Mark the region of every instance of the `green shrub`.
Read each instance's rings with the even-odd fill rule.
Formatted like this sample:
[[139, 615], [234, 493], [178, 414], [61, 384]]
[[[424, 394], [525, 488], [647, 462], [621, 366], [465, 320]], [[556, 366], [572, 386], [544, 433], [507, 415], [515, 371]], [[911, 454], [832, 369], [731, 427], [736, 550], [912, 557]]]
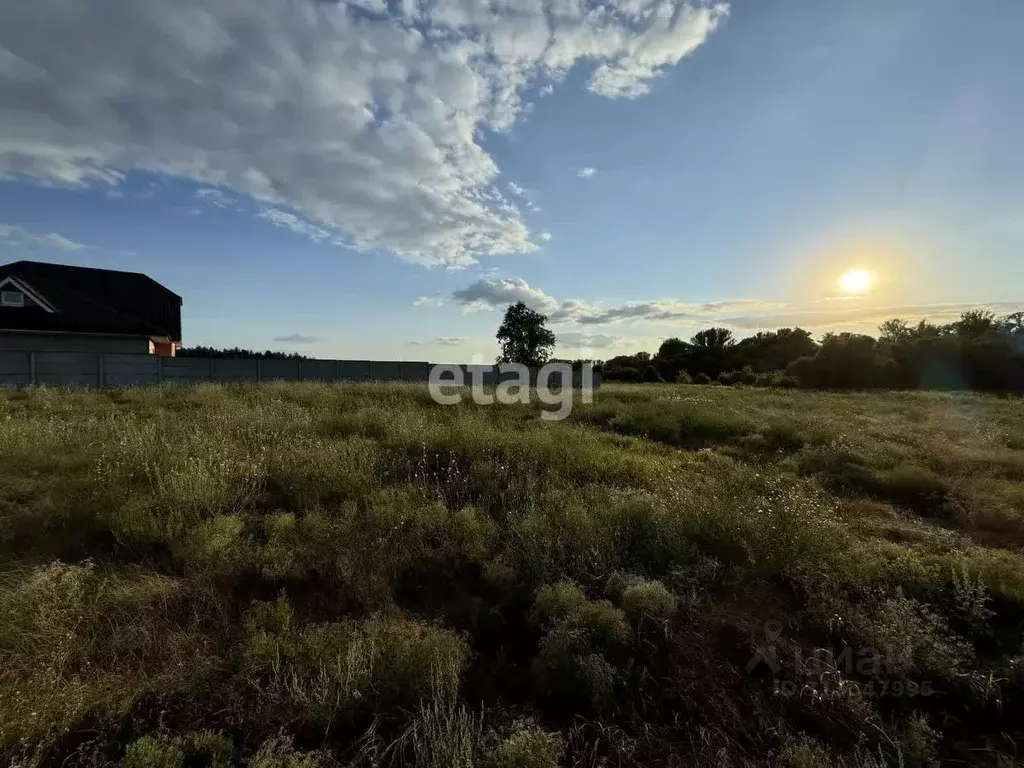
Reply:
[[564, 743], [558, 734], [546, 732], [532, 725], [521, 725], [502, 741], [496, 750], [493, 759], [493, 768], [557, 768], [564, 750]]
[[333, 768], [337, 763], [327, 751], [314, 751], [304, 752], [295, 750], [289, 737], [280, 736], [268, 740], [263, 743], [250, 762], [250, 768]]
[[257, 606], [247, 621], [248, 632], [243, 653], [246, 677], [261, 695], [283, 707], [298, 709], [317, 722], [327, 722], [363, 710], [396, 706], [415, 707], [423, 696], [433, 689], [456, 690], [467, 655], [466, 643], [451, 633], [437, 627], [401, 617], [372, 617], [364, 620], [314, 624], [298, 626], [286, 602]]
[[535, 600], [532, 616], [537, 623], [546, 623], [568, 618], [588, 601], [581, 588], [574, 583], [564, 582], [542, 587], [538, 590]]
[[185, 761], [185, 751], [179, 744], [161, 739], [145, 736], [130, 744], [127, 748], [125, 756], [121, 763], [122, 768], [183, 768]]
[[230, 768], [233, 749], [231, 741], [224, 736], [210, 731], [198, 731], [176, 736], [163, 734], [155, 736], [145, 736], [129, 744], [121, 764], [122, 768], [181, 768], [187, 765], [202, 765], [211, 768]]
[[628, 586], [622, 593], [621, 604], [624, 611], [634, 620], [645, 619], [656, 621], [664, 621], [669, 619], [675, 612], [677, 605], [677, 598], [659, 581], [639, 581]]

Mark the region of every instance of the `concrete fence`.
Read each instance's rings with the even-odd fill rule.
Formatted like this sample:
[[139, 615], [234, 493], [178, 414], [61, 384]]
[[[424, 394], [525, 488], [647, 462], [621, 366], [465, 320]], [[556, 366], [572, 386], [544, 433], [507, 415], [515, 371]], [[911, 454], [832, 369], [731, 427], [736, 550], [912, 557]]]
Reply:
[[[274, 380], [301, 381], [394, 381], [427, 382], [432, 364], [427, 362], [403, 361], [198, 358], [194, 357], [162, 357], [146, 354], [95, 352], [0, 351], [0, 385], [28, 386], [33, 385], [69, 386], [97, 388], [157, 384], [167, 382], [195, 383], [204, 381], [227, 382], [250, 382]], [[464, 366], [481, 370], [485, 386], [492, 386], [500, 379], [495, 366]], [[579, 372], [574, 375], [574, 386], [580, 386]], [[598, 385], [600, 377], [594, 374], [594, 386]], [[530, 382], [537, 383], [535, 371]], [[466, 383], [472, 383], [467, 374]]]

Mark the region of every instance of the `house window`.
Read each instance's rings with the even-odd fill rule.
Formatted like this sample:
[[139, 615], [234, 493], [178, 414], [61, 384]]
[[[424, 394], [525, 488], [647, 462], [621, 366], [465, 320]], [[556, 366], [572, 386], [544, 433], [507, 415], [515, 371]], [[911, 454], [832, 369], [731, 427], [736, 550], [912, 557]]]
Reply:
[[9, 307], [21, 307], [25, 306], [25, 298], [24, 294], [18, 291], [9, 291], [5, 290], [0, 292], [0, 306]]

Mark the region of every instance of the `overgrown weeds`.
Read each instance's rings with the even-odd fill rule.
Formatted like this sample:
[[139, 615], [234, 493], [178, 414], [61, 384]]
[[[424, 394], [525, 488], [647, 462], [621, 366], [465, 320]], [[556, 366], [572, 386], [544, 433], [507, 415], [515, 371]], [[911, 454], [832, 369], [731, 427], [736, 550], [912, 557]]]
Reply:
[[287, 767], [424, 765], [499, 768], [631, 765], [925, 766], [941, 761], [995, 765], [1017, 756], [1024, 713], [1024, 491], [1024, 412], [1019, 401], [955, 394], [844, 395], [686, 386], [607, 386], [565, 422], [541, 422], [533, 406], [436, 406], [419, 385], [268, 383], [255, 386], [162, 387], [105, 392], [34, 389], [0, 394], [0, 762], [22, 765], [232, 766]]

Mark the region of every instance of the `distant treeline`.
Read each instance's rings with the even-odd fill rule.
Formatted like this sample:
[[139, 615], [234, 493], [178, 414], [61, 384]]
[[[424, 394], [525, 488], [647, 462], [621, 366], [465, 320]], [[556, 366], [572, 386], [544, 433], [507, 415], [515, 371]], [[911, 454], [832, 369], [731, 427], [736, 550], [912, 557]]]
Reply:
[[935, 325], [923, 320], [915, 325], [896, 318], [879, 325], [879, 338], [855, 333], [828, 333], [817, 343], [804, 328], [787, 328], [758, 334], [737, 341], [729, 329], [715, 327], [698, 332], [687, 342], [677, 338], [666, 339], [655, 355], [645, 352], [612, 358], [601, 365], [604, 380], [659, 382], [672, 381], [836, 389], [965, 389], [1024, 392], [1024, 311], [1000, 318], [986, 311], [971, 310], [949, 325]]
[[224, 348], [224, 349], [202, 346], [180, 348], [176, 354], [181, 357], [189, 357], [242, 359], [312, 359], [307, 356], [294, 352], [289, 353], [269, 350], [259, 351], [240, 348]]

